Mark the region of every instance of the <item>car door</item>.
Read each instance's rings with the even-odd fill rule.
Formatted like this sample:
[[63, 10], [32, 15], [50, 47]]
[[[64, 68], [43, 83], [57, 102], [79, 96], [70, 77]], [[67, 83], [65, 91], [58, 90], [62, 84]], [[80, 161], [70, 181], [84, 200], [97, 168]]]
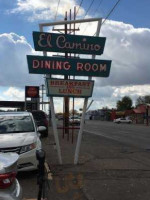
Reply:
[[121, 118], [121, 123], [126, 123], [126, 119], [125, 118]]

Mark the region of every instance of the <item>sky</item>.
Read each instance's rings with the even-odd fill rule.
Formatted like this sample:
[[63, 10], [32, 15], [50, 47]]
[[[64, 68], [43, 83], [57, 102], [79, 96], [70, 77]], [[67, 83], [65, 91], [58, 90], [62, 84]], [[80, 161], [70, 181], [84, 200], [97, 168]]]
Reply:
[[[116, 108], [116, 102], [126, 95], [132, 98], [134, 105], [138, 96], [150, 95], [150, 58], [149, 54], [150, 40], [150, 22], [149, 24], [150, 14], [149, 10], [150, 6], [150, 0], [144, 0], [140, 1], [134, 0], [121, 0], [120, 2], [113, 12], [102, 26], [101, 29], [100, 36], [106, 37], [106, 43], [103, 55], [95, 57], [98, 59], [105, 59], [112, 60], [112, 64], [109, 78], [93, 78], [95, 81], [95, 85], [92, 98], [94, 100], [90, 109], [100, 109], [103, 107]], [[32, 33], [32, 31], [39, 31], [39, 23], [58, 21], [63, 21], [64, 17], [65, 11], [73, 10], [74, 6], [79, 7], [81, 0], [61, 0], [58, 7], [58, 0], [4, 0], [0, 0], [0, 17], [1, 21], [0, 30], [0, 100], [5, 100], [24, 101], [24, 91], [25, 85], [42, 85], [44, 81], [43, 75], [39, 75], [29, 74], [27, 65], [26, 56], [34, 54], [40, 55], [40, 53], [34, 51]], [[78, 19], [100, 17], [105, 18], [118, 0], [83, 0], [77, 16]], [[77, 34], [93, 36], [96, 30], [96, 23], [87, 23], [81, 25]], [[56, 112], [62, 111], [63, 98], [55, 98], [55, 106]], [[83, 99], [75, 99], [75, 105], [77, 110], [83, 106]], [[93, 3], [90, 9], [88, 8], [93, 1]], [[45, 31], [52, 31], [50, 28]], [[91, 58], [88, 56], [83, 56], [86, 57]]]

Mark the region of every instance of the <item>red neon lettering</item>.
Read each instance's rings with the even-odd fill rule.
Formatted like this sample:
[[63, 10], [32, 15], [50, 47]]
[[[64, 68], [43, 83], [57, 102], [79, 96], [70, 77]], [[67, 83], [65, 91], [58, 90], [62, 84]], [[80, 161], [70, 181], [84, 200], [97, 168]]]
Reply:
[[77, 63], [77, 71], [83, 71], [83, 64], [81, 63]]
[[45, 61], [45, 68], [51, 69], [50, 68], [50, 61]]
[[39, 61], [37, 60], [33, 60], [33, 66], [32, 64], [33, 68], [38, 68], [39, 66]]
[[96, 71], [98, 71], [98, 65], [97, 64], [93, 64], [92, 66], [92, 70], [95, 72]]
[[63, 63], [60, 61], [56, 61], [56, 69], [61, 70], [62, 68], [61, 64]]
[[85, 69], [86, 71], [90, 71], [91, 67], [90, 63], [86, 63], [85, 65]]
[[100, 71], [106, 71], [106, 64], [100, 64]]
[[51, 79], [50, 84], [51, 85], [55, 85], [55, 81], [52, 81]]
[[69, 70], [71, 66], [70, 66], [68, 62], [64, 62], [63, 65], [63, 66], [65, 70]]

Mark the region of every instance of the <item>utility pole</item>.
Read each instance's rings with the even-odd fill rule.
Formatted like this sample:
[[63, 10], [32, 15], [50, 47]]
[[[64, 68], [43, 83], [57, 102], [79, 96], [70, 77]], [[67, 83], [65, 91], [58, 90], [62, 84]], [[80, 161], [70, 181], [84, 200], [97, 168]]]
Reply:
[[[65, 114], [64, 118], [65, 116], [64, 123], [65, 129], [65, 133], [68, 134], [68, 136], [69, 136], [69, 129], [68, 130], [69, 126], [69, 98], [68, 97], [64, 97], [64, 102], [65, 106], [64, 104], [65, 111], [64, 109], [65, 113]], [[66, 35], [68, 31], [67, 30], [67, 24], [65, 24], [65, 33]], [[67, 21], [67, 11], [65, 14], [65, 21]], [[65, 58], [68, 58], [68, 53], [65, 52]], [[68, 80], [68, 75], [65, 75], [64, 78], [66, 80]], [[68, 137], [68, 139], [70, 138]]]
[[[64, 118], [63, 123], [64, 131], [67, 135], [68, 133], [68, 141], [69, 139], [69, 99], [70, 101], [69, 97], [64, 97]], [[74, 22], [74, 26], [73, 30], [71, 27], [71, 23], [69, 29], [68, 28], [67, 23], [65, 23], [65, 25], [64, 29], [58, 29], [54, 28], [56, 29], [53, 28], [53, 31], [64, 31], [65, 34], [68, 34], [68, 30], [69, 30], [71, 34], [72, 30], [75, 34], [75, 31], [79, 30], [79, 28], [77, 29], [75, 29], [75, 24]], [[68, 19], [67, 11], [66, 10], [64, 21], [67, 21]], [[76, 14], [76, 10], [74, 7], [74, 19], [75, 21]], [[64, 78], [66, 80], [68, 80], [69, 76], [67, 75], [65, 75]], [[65, 58], [68, 58], [68, 53], [65, 52]], [[71, 20], [71, 8], [70, 10], [70, 22]], [[69, 56], [71, 57], [71, 53]]]

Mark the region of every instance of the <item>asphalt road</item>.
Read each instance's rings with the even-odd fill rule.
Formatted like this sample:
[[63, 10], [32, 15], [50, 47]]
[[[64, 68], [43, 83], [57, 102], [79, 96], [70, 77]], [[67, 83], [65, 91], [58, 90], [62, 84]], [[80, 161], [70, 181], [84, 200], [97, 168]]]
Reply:
[[98, 135], [111, 139], [118, 141], [125, 144], [130, 145], [147, 150], [150, 150], [150, 126], [143, 125], [129, 124], [116, 124], [112, 122], [101, 121], [97, 120], [86, 121], [86, 125], [84, 129], [85, 132], [93, 134]]
[[[142, 125], [124, 124], [115, 124], [112, 122], [105, 122], [93, 120], [91, 121], [86, 121], [82, 142], [80, 156], [80, 160], [81, 164], [77, 166], [70, 164], [73, 157], [76, 143], [75, 140], [73, 145], [71, 141], [67, 141], [67, 137], [62, 140], [62, 130], [59, 135], [63, 159], [67, 164], [60, 167], [53, 165], [53, 161], [57, 161], [57, 155], [56, 150], [53, 146], [53, 137], [49, 134], [49, 138], [42, 138], [42, 143], [47, 155], [47, 160], [50, 164], [54, 173], [53, 179], [51, 183], [51, 188], [50, 193], [51, 199], [59, 199], [64, 200], [73, 199], [91, 199], [112, 200], [110, 199], [118, 200], [122, 199], [123, 200], [149, 200], [150, 192], [149, 193], [150, 175], [150, 157], [149, 152], [144, 149], [150, 149], [150, 127]], [[38, 190], [37, 181], [37, 172], [23, 172], [18, 174], [18, 179], [23, 189], [24, 200], [36, 200]], [[79, 174], [83, 175], [84, 179], [84, 187], [78, 191], [74, 190], [63, 193], [59, 193], [56, 190], [56, 183], [58, 178], [63, 184], [66, 176], [71, 175], [76, 176]], [[83, 198], [78, 197], [74, 195], [82, 195]], [[77, 134], [73, 137], [77, 138]]]

